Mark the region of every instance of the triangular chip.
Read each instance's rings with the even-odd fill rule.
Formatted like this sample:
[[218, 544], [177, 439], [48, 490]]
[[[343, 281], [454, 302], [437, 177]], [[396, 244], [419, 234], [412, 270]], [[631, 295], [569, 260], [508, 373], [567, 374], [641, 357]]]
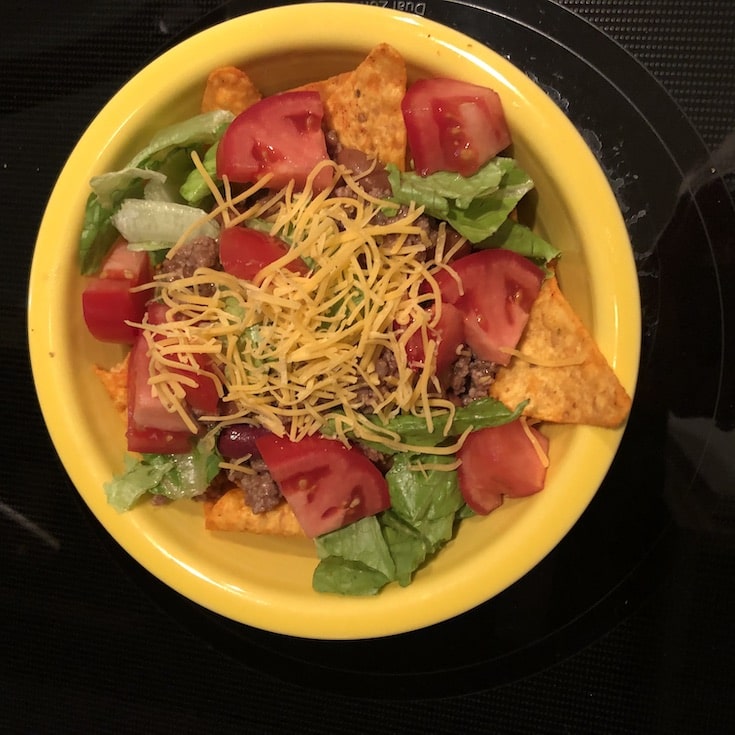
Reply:
[[128, 387], [127, 389], [128, 377], [128, 372], [129, 352], [120, 363], [109, 369], [103, 368], [99, 366], [94, 366], [93, 369], [112, 401], [115, 408], [124, 424], [127, 426]]
[[402, 56], [388, 44], [380, 44], [352, 71], [299, 87], [300, 90], [309, 89], [318, 91], [322, 97], [325, 110], [325, 123], [327, 128], [335, 131], [342, 146], [358, 150], [385, 163], [393, 163], [401, 170], [405, 169], [406, 153], [406, 131], [401, 109], [401, 103], [407, 87], [407, 75], [405, 62]]
[[516, 355], [507, 367], [499, 370], [496, 379], [490, 388], [490, 395], [508, 406], [514, 406], [528, 398], [529, 402], [524, 413], [534, 419], [559, 423], [584, 424], [613, 428], [621, 425], [630, 410], [631, 400], [585, 326], [573, 310], [560, 290], [556, 278], [552, 277], [546, 280], [533, 307]]
[[205, 528], [213, 531], [248, 532], [266, 535], [293, 536], [301, 536], [305, 535], [291, 508], [285, 501], [271, 510], [256, 514], [246, 503], [243, 492], [236, 488], [230, 488], [217, 501], [204, 501]]
[[261, 99], [261, 94], [249, 77], [245, 72], [233, 66], [224, 66], [213, 70], [208, 76], [201, 102], [201, 111], [206, 112], [218, 109], [228, 110], [236, 115]]

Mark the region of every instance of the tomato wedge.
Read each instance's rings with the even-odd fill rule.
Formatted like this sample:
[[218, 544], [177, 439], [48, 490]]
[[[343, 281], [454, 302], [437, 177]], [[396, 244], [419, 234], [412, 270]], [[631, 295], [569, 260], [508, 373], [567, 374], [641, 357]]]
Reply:
[[[457, 472], [460, 490], [469, 507], [476, 512], [485, 515], [501, 505], [503, 496], [522, 497], [536, 493], [543, 489], [546, 476], [546, 468], [521, 423], [521, 418], [501, 426], [482, 429], [469, 434], [457, 455], [461, 462]], [[548, 438], [529, 425], [529, 429], [545, 454], [548, 450]]]
[[148, 382], [149, 376], [149, 358], [147, 352], [147, 343], [142, 334], [136, 338], [132, 346], [128, 364], [128, 405], [131, 412], [131, 422], [135, 427], [147, 429], [155, 429], [170, 432], [184, 432], [191, 436], [188, 427], [180, 415], [175, 412], [169, 412], [156, 395], [154, 395]]
[[386, 480], [374, 464], [356, 447], [346, 447], [341, 442], [316, 435], [307, 437], [297, 442], [271, 434], [256, 438], [256, 445], [270, 472], [293, 511], [306, 535], [312, 538], [337, 529], [367, 516], [373, 515], [390, 507], [390, 499]]
[[[186, 377], [188, 381], [182, 385], [188, 405], [193, 409], [203, 414], [217, 414], [219, 409], [219, 402], [220, 398], [216, 382], [209, 375], [199, 374], [190, 370], [170, 368], [172, 373]], [[165, 304], [153, 301], [148, 304], [146, 310], [148, 323], [153, 325], [165, 323], [168, 309]], [[209, 373], [213, 372], [213, 362], [207, 355], [197, 354], [193, 356], [201, 370]], [[171, 355], [171, 360], [177, 360], [177, 355]], [[189, 380], [195, 382], [193, 386], [188, 384]]]
[[149, 255], [145, 252], [129, 251], [125, 239], [119, 238], [103, 262], [99, 275], [89, 279], [82, 293], [82, 307], [84, 319], [88, 329], [93, 336], [100, 341], [107, 342], [131, 344], [134, 340], [138, 331], [136, 327], [129, 326], [126, 322], [141, 323], [149, 296], [148, 291], [134, 291], [135, 288], [151, 281], [152, 277]]
[[141, 427], [137, 426], [129, 417], [126, 433], [127, 447], [128, 451], [133, 452], [156, 454], [186, 454], [192, 451], [192, 441], [193, 437], [190, 432], [174, 432]]
[[[435, 373], [441, 380], [457, 358], [457, 351], [464, 341], [464, 322], [462, 312], [450, 303], [443, 303], [441, 309], [441, 315], [435, 327], [430, 330], [429, 338], [436, 340], [436, 364]], [[406, 351], [409, 365], [423, 366], [425, 359], [425, 353], [423, 340], [420, 331], [416, 331], [409, 339], [406, 345]]]
[[152, 272], [148, 252], [129, 250], [127, 241], [120, 236], [114, 244], [102, 264], [100, 274], [101, 278], [124, 279], [133, 281], [137, 286], [149, 282], [152, 277]]
[[[284, 188], [292, 179], [297, 190], [302, 190], [310, 173], [317, 164], [328, 158], [325, 137], [321, 127], [324, 112], [321, 97], [317, 91], [292, 91], [266, 97], [240, 113], [228, 127], [219, 143], [217, 151], [217, 173], [219, 177], [227, 176], [231, 181], [241, 183], [254, 183], [266, 174], [273, 174], [268, 184], [271, 189]], [[326, 167], [317, 176], [313, 185], [315, 190], [320, 191], [328, 186], [332, 177], [331, 171]]]
[[511, 251], [498, 248], [479, 251], [455, 260], [451, 266], [458, 276], [462, 285], [446, 270], [438, 272], [435, 277], [442, 293], [442, 300], [457, 307], [463, 313], [465, 341], [479, 358], [503, 365], [509, 364], [511, 355], [502, 350], [515, 348], [527, 323], [530, 310], [539, 293], [544, 276], [543, 271], [526, 258]]
[[[219, 237], [219, 250], [220, 260], [225, 271], [243, 280], [254, 281], [258, 273], [266, 266], [282, 257], [288, 253], [288, 245], [281, 240], [258, 230], [239, 226], [234, 226], [222, 230]], [[284, 267], [293, 272], [303, 275], [307, 274], [309, 270], [305, 262], [299, 257], [288, 262]]]
[[424, 176], [440, 171], [456, 172], [464, 176], [471, 176], [493, 157], [511, 144], [511, 138], [500, 98], [494, 90], [459, 80], [440, 78], [418, 80], [409, 87], [402, 101], [402, 112], [406, 126], [408, 143], [416, 172]]
[[132, 344], [139, 330], [135, 327], [128, 325], [126, 321], [140, 323], [145, 311], [145, 302], [148, 297], [145, 292], [132, 292], [134, 284], [131, 280], [93, 277], [87, 283], [82, 293], [82, 309], [85, 322], [90, 333], [98, 340], [104, 342]]

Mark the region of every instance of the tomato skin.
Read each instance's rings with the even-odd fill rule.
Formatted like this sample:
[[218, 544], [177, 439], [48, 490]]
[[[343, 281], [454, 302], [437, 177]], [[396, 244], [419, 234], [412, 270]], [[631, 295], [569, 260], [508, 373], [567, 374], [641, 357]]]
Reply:
[[[147, 384], [148, 368], [147, 345], [144, 337], [139, 335], [133, 345], [128, 362], [128, 410], [126, 436], [128, 451], [144, 453], [171, 454], [188, 453], [192, 447], [192, 434], [177, 415], [173, 414], [182, 424], [172, 430], [161, 428], [141, 425], [137, 419], [145, 417], [140, 408], [141, 391], [146, 390], [150, 396], [150, 390]], [[158, 412], [171, 416], [157, 399], [150, 398], [157, 403]]]
[[509, 146], [512, 141], [500, 98], [494, 90], [459, 80], [439, 78], [417, 80], [408, 89], [402, 101], [402, 112], [406, 126], [408, 143], [416, 172], [424, 176], [440, 171], [456, 172], [463, 176], [471, 176], [493, 157]]
[[527, 259], [511, 251], [497, 248], [478, 251], [453, 262], [451, 266], [461, 281], [461, 289], [456, 279], [446, 271], [439, 271], [435, 277], [442, 295], [442, 300], [457, 307], [463, 313], [465, 341], [479, 358], [506, 366], [512, 357], [502, 348], [515, 348], [527, 323], [530, 310], [539, 293], [544, 277], [543, 271]]
[[[190, 407], [201, 414], [214, 415], [219, 414], [219, 404], [220, 398], [217, 386], [213, 379], [207, 375], [182, 370], [174, 371], [194, 380], [197, 384], [195, 386], [183, 385], [187, 402]], [[212, 361], [205, 355], [196, 355], [195, 359], [201, 369], [208, 372], [213, 372]]]
[[102, 264], [100, 274], [101, 278], [124, 279], [130, 280], [137, 285], [141, 285], [152, 280], [152, 270], [149, 256], [147, 252], [129, 250], [127, 241], [121, 236], [114, 244]]
[[[227, 228], [221, 231], [219, 239], [219, 254], [222, 265], [226, 272], [243, 280], [254, 281], [258, 273], [266, 266], [284, 256], [288, 251], [288, 245], [281, 240], [266, 233], [250, 228], [237, 226]], [[305, 262], [300, 258], [296, 258], [285, 265], [288, 270], [305, 276], [309, 270]]]
[[[521, 419], [503, 425], [477, 430], [468, 435], [457, 455], [461, 462], [458, 471], [459, 488], [468, 506], [477, 513], [485, 515], [499, 506], [504, 496], [513, 497], [524, 497], [541, 491], [545, 485], [546, 470], [521, 423]], [[535, 428], [528, 426], [544, 451], [548, 452], [548, 439]]]
[[356, 447], [346, 447], [339, 441], [316, 435], [307, 437], [297, 442], [271, 434], [256, 438], [256, 446], [282, 493], [291, 507], [306, 535], [312, 538], [337, 529], [367, 516], [373, 515], [390, 507], [390, 498], [386, 480], [374, 464]]
[[124, 239], [118, 238], [103, 262], [99, 275], [89, 279], [82, 293], [82, 307], [84, 319], [90, 333], [99, 341], [117, 343], [132, 344], [138, 332], [137, 328], [126, 325], [126, 321], [141, 323], [144, 314], [148, 297], [147, 291], [131, 291], [135, 288], [151, 281], [152, 273], [148, 253], [129, 250]]
[[171, 432], [157, 429], [138, 427], [129, 417], [126, 433], [127, 447], [128, 451], [133, 452], [157, 454], [186, 454], [192, 451], [192, 434], [188, 432]]
[[155, 429], [171, 433], [183, 432], [192, 435], [183, 419], [178, 413], [168, 411], [157, 396], [154, 396], [148, 383], [149, 375], [149, 360], [147, 343], [143, 335], [139, 334], [132, 346], [128, 364], [128, 392], [129, 424], [142, 429]]
[[[184, 376], [197, 382], [195, 386], [182, 383], [188, 405], [193, 409], [203, 414], [213, 415], [218, 413], [220, 396], [215, 381], [207, 375], [198, 374], [190, 370], [170, 368], [172, 373]], [[147, 323], [154, 325], [163, 324], [167, 321], [168, 306], [160, 302], [152, 301], [146, 306]], [[200, 369], [209, 372], [213, 372], [213, 365], [211, 359], [205, 354], [194, 354], [194, 358]], [[170, 355], [170, 359], [177, 360], [177, 355]]]
[[[435, 353], [436, 357], [436, 374], [441, 381], [456, 359], [458, 349], [464, 342], [464, 320], [462, 312], [450, 303], [443, 303], [441, 307], [441, 315], [436, 325], [429, 329], [429, 337], [435, 340], [437, 344]], [[406, 351], [409, 365], [422, 366], [425, 360], [424, 346], [420, 331], [416, 331], [409, 339], [406, 345]]]
[[[217, 151], [217, 173], [219, 177], [227, 176], [231, 182], [254, 183], [267, 173], [274, 174], [267, 187], [274, 189], [283, 188], [293, 179], [296, 190], [303, 189], [308, 175], [317, 164], [328, 159], [325, 137], [321, 126], [324, 113], [321, 97], [317, 91], [291, 91], [265, 97], [239, 114], [228, 127], [219, 143]], [[331, 184], [332, 172], [326, 167], [314, 180], [314, 190], [319, 191]]]
[[89, 331], [95, 339], [104, 342], [133, 344], [139, 329], [124, 323], [128, 321], [140, 323], [145, 312], [146, 292], [131, 292], [135, 284], [132, 280], [94, 277], [87, 282], [82, 294], [82, 309], [85, 322]]

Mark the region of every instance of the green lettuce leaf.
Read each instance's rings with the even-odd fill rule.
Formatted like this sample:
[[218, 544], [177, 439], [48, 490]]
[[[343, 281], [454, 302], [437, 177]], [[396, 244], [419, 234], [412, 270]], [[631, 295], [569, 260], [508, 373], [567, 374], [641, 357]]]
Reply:
[[321, 592], [332, 592], [348, 595], [374, 594], [396, 576], [395, 564], [382, 534], [380, 524], [376, 516], [369, 516], [344, 527], [316, 538], [315, 543], [320, 562], [315, 570], [312, 582], [314, 589]]
[[127, 454], [122, 474], [116, 476], [104, 486], [107, 500], [115, 509], [121, 512], [128, 510], [141, 498], [147, 494], [164, 496], [172, 500], [193, 497], [202, 493], [212, 481], [218, 472], [221, 458], [216, 449], [213, 441], [199, 441], [189, 454], [172, 454], [168, 455], [144, 454], [139, 460]]
[[354, 596], [362, 596], [375, 595], [387, 584], [391, 581], [380, 572], [360, 562], [347, 560], [339, 557], [328, 557], [320, 561], [314, 572], [312, 580], [313, 589], [318, 592], [340, 594]]
[[[179, 190], [181, 197], [190, 204], [196, 204], [200, 202], [210, 195], [210, 190], [205, 178], [197, 168], [193, 168], [189, 173]], [[216, 180], [216, 158], [219, 141], [215, 141], [206, 151], [201, 161], [206, 173], [214, 180]]]
[[396, 581], [403, 586], [409, 585], [416, 570], [453, 538], [459, 515], [466, 515], [466, 506], [459, 490], [456, 471], [421, 468], [421, 463], [450, 463], [451, 457], [402, 453], [396, 456], [392, 467], [386, 475], [391, 499], [391, 509], [359, 521], [315, 539], [320, 561], [314, 573], [313, 586], [317, 591], [348, 595], [373, 595], [388, 583]]
[[[78, 249], [79, 268], [82, 275], [92, 275], [96, 273], [119, 233], [115, 227], [113, 218], [123, 201], [130, 199], [142, 199], [148, 183], [153, 183], [158, 193], [155, 198], [162, 199], [163, 186], [168, 189], [168, 198], [173, 199], [175, 190], [182, 185], [189, 172], [196, 169], [190, 158], [190, 151], [199, 147], [209, 147], [219, 139], [233, 118], [232, 113], [220, 110], [202, 114], [163, 129], [119, 171], [109, 172], [92, 180], [93, 191], [87, 202]], [[183, 171], [179, 152], [186, 154], [188, 171]]]
[[547, 264], [560, 256], [560, 250], [538, 235], [529, 228], [511, 219], [507, 219], [494, 234], [485, 240], [475, 244], [477, 248], [503, 247], [530, 259]]
[[190, 148], [202, 145], [210, 146], [219, 139], [234, 117], [231, 112], [223, 110], [215, 110], [197, 115], [167, 127], [157, 132], [147, 145], [132, 158], [125, 168], [150, 167], [150, 162], [173, 148]]
[[[520, 403], [512, 410], [499, 401], [489, 396], [472, 401], [468, 405], [456, 408], [449, 430], [446, 429], [451, 417], [448, 411], [432, 413], [433, 425], [431, 431], [424, 417], [408, 414], [401, 414], [383, 424], [374, 416], [367, 417], [377, 427], [385, 430], [387, 436], [397, 434], [402, 443], [429, 448], [440, 445], [470, 429], [476, 430], [504, 424], [513, 421], [519, 417], [527, 401]], [[370, 447], [385, 454], [394, 454], [394, 450], [376, 441], [363, 442]], [[335, 436], [336, 419], [330, 419], [322, 429], [322, 433], [328, 436]]]
[[475, 243], [485, 240], [499, 229], [519, 202], [534, 186], [532, 179], [512, 158], [496, 157], [488, 162], [474, 175], [467, 177], [447, 172], [439, 172], [423, 177], [414, 171], [400, 172], [393, 164], [387, 167], [389, 180], [392, 190], [392, 200], [400, 204], [408, 204], [412, 201], [424, 206], [426, 214], [446, 221], [471, 242]]

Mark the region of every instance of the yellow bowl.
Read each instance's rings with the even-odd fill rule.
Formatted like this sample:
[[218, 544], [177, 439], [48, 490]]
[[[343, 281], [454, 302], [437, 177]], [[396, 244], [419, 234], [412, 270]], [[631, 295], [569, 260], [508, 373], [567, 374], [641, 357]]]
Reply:
[[208, 70], [227, 63], [244, 67], [266, 94], [354, 67], [376, 43], [389, 42], [405, 56], [412, 78], [419, 74], [457, 77], [495, 88], [501, 96], [514, 140], [514, 154], [538, 184], [535, 226], [564, 252], [559, 276], [567, 295], [587, 324], [627, 390], [634, 391], [639, 358], [640, 312], [636, 273], [629, 241], [616, 201], [596, 160], [566, 117], [538, 87], [506, 60], [467, 36], [418, 16], [362, 5], [329, 3], [279, 7], [242, 16], [201, 32], [153, 61], [120, 90], [93, 121], [73, 151], [52, 194], [40, 228], [31, 273], [29, 297], [29, 339], [34, 378], [45, 421], [64, 467], [89, 508], [118, 543], [156, 577], [193, 601], [235, 621], [283, 634], [324, 639], [355, 639], [401, 633], [446, 620], [495, 596], [535, 566], [562, 538], [583, 512], [602, 482], [620, 442], [622, 431], [582, 427], [551, 427], [551, 465], [545, 490], [532, 498], [509, 502], [491, 515], [464, 521], [456, 538], [404, 588], [393, 584], [371, 599], [316, 594], [310, 587], [316, 556], [310, 541], [205, 532], [199, 506], [185, 500], [162, 508], [146, 504], [120, 515], [107, 505], [102, 485], [122, 468], [125, 445], [121, 422], [92, 372], [92, 364], [113, 365], [124, 355], [122, 347], [97, 343], [88, 333], [81, 314], [80, 297], [83, 281], [77, 270], [76, 248], [91, 176], [122, 166], [161, 127], [195, 113]]

